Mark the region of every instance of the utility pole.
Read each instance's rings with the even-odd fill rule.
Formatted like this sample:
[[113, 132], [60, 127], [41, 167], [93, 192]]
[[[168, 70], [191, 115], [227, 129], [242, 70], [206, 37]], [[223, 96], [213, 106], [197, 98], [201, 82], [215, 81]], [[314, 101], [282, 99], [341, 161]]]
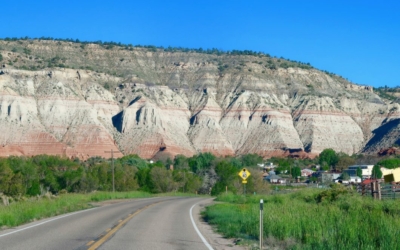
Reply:
[[114, 170], [114, 161], [113, 156], [114, 152], [112, 148], [111, 151], [103, 151], [106, 153], [111, 153], [111, 157], [112, 171], [112, 182], [113, 192], [115, 192], [115, 185]]

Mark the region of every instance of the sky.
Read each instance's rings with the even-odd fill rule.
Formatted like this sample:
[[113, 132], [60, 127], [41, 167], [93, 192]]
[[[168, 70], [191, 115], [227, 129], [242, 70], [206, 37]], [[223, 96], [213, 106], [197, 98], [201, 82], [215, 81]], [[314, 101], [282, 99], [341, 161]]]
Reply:
[[245, 50], [260, 51], [271, 55], [309, 63], [317, 68], [338, 74], [355, 83], [377, 87], [386, 85], [392, 87], [400, 85], [400, 1], [342, 0], [296, 0], [212, 0], [185, 1], [171, 0], [124, 1], [84, 0], [54, 1], [46, 0], [28, 1], [15, 0], [2, 2], [0, 13], [1, 26], [0, 31], [0, 38], [11, 37], [38, 37], [71, 38], [83, 41], [112, 41], [126, 44], [143, 45], [170, 46], [192, 48], [215, 48], [223, 50]]

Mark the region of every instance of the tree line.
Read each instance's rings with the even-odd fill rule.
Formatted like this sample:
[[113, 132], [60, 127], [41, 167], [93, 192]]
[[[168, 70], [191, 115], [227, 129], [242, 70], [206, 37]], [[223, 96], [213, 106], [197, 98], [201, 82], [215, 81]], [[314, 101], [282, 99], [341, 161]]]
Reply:
[[[241, 180], [238, 175], [239, 171], [244, 167], [249, 168], [252, 174], [248, 180], [247, 191], [260, 193], [268, 191], [268, 187], [262, 178], [262, 170], [256, 165], [264, 161], [258, 154], [249, 154], [237, 157], [217, 157], [210, 153], [201, 153], [190, 157], [179, 155], [165, 160], [152, 163], [135, 155], [128, 155], [118, 159], [114, 159], [114, 169], [115, 191], [123, 191], [140, 190], [155, 193], [178, 191], [178, 192], [209, 193], [216, 195], [227, 190], [234, 193], [242, 192]], [[54, 194], [66, 192], [79, 192], [83, 193], [97, 190], [106, 191], [111, 191], [113, 187], [111, 160], [98, 157], [92, 157], [85, 161], [57, 156], [38, 155], [31, 157], [20, 157], [14, 156], [0, 159], [0, 192], [8, 196], [35, 196], [50, 192]], [[301, 159], [273, 157], [267, 161], [279, 166], [275, 170], [277, 174], [286, 173], [296, 177], [301, 175], [301, 168], [312, 168], [319, 164], [322, 170], [336, 170], [340, 171], [351, 165], [360, 164], [374, 164], [373, 175], [379, 178], [383, 177], [379, 167], [394, 168], [400, 166], [400, 157], [381, 158], [365, 155], [354, 155], [350, 156], [330, 149], [325, 149], [316, 159]]]
[[[182, 192], [217, 193], [224, 190], [231, 180], [239, 182], [238, 172], [242, 167], [262, 161], [262, 157], [255, 155], [247, 155], [240, 158], [229, 157], [219, 158], [209, 153], [202, 153], [188, 158], [179, 154], [173, 159], [168, 159], [152, 163], [135, 155], [130, 155], [114, 160], [114, 178], [116, 191], [123, 191], [140, 190], [155, 193], [178, 191]], [[92, 157], [85, 161], [77, 159], [70, 159], [58, 156], [41, 155], [30, 157], [20, 157], [14, 156], [0, 159], [0, 192], [8, 196], [35, 196], [50, 192], [54, 194], [68, 192], [90, 192], [96, 190], [111, 191], [113, 187], [111, 160], [98, 157]], [[230, 191], [237, 192], [240, 187], [231, 186]]]

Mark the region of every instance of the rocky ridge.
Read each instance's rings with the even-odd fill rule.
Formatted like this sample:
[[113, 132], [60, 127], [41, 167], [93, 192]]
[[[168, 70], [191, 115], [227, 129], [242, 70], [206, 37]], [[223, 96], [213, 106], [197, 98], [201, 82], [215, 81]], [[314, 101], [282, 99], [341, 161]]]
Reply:
[[[125, 154], [137, 154], [147, 159], [163, 155], [173, 156], [177, 154], [192, 155], [198, 152], [211, 152], [217, 155], [237, 155], [255, 152], [265, 157], [303, 152], [310, 156], [316, 155], [324, 149], [329, 148], [349, 154], [360, 152], [375, 152], [398, 140], [399, 113], [398, 104], [382, 99], [369, 87], [353, 84], [340, 77], [317, 70], [294, 67], [271, 69], [265, 66], [271, 61], [277, 64], [280, 59], [268, 57], [220, 55], [210, 55], [195, 53], [151, 51], [141, 48], [125, 50], [118, 48], [108, 50], [94, 44], [86, 45], [84, 49], [78, 45], [51, 41], [42, 42], [34, 40], [20, 43], [0, 41], [3, 67], [0, 71], [0, 156], [15, 155], [55, 154], [86, 159], [92, 156], [110, 157], [105, 151], [113, 150]], [[55, 57], [62, 58], [65, 67], [44, 67], [37, 69], [42, 62]], [[30, 54], [23, 54], [18, 46], [28, 47]], [[90, 65], [90, 69], [84, 69], [83, 64]], [[33, 65], [35, 69], [21, 70]], [[113, 75], [108, 71], [120, 71]]]

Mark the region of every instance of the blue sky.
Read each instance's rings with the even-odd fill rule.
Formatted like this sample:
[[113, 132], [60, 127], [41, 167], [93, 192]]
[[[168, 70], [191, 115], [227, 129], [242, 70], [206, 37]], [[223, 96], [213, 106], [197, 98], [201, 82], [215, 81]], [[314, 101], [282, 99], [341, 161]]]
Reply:
[[304, 62], [309, 62], [315, 67], [339, 74], [355, 83], [376, 86], [400, 86], [400, 1], [382, 1], [358, 0], [346, 1], [342, 0], [330, 1], [249, 0], [243, 1], [234, 0], [194, 1], [150, 1], [93, 1], [89, 0], [79, 1], [74, 0], [66, 1], [26, 1], [14, 0], [2, 2], [0, 16], [1, 23], [0, 37], [39, 37], [70, 38], [88, 41], [112, 41], [136, 45], [177, 46], [193, 48], [216, 48], [226, 50], [234, 49], [260, 51], [276, 56]]

